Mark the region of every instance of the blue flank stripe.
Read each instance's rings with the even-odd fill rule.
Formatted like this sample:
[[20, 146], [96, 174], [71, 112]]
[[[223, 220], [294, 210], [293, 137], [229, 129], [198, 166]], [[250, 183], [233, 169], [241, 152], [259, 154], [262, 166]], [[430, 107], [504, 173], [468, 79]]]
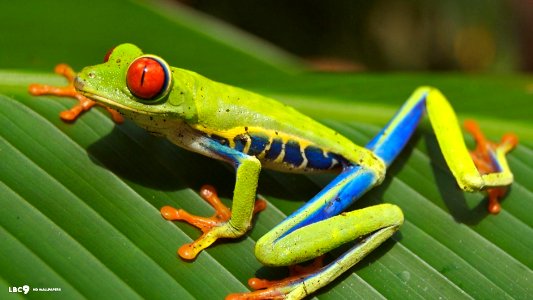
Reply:
[[281, 138], [277, 138], [273, 139], [272, 143], [269, 149], [266, 153], [265, 158], [270, 160], [274, 160], [281, 154], [283, 142], [282, 142]]
[[298, 142], [289, 140], [285, 145], [285, 154], [283, 160], [285, 162], [297, 167], [301, 165], [302, 164], [304, 160], [300, 151], [300, 145]]
[[328, 169], [332, 166], [333, 162], [333, 158], [331, 153], [327, 153], [325, 157], [323, 150], [317, 147], [313, 146], [309, 146], [304, 149], [305, 155], [307, 159], [307, 167], [321, 170]]
[[234, 149], [240, 152], [243, 152], [245, 147], [246, 143], [242, 136], [236, 136], [233, 140], [235, 144]]
[[251, 143], [250, 147], [248, 151], [248, 155], [257, 155], [264, 151], [269, 142], [269, 138], [265, 135], [257, 135], [253, 134], [255, 135], [250, 135], [251, 139]]

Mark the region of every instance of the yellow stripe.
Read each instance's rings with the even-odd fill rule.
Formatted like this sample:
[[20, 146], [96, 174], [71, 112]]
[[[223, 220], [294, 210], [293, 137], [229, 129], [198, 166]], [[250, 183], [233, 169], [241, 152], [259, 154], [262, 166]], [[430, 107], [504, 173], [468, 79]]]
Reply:
[[[203, 132], [207, 134], [214, 134], [226, 138], [230, 141], [230, 147], [234, 148], [233, 138], [239, 135], [244, 134], [254, 134], [256, 133], [263, 134], [270, 138], [272, 143], [272, 139], [277, 137], [281, 138], [283, 145], [290, 141], [294, 141], [300, 144], [301, 149], [305, 149], [308, 145], [315, 145], [310, 141], [297, 136], [273, 130], [267, 129], [260, 127], [247, 127], [247, 131], [242, 127], [237, 127], [227, 130], [216, 130], [204, 127], [200, 125], [192, 125], [193, 128], [199, 131]], [[249, 142], [244, 149], [249, 149]], [[324, 151], [328, 151], [328, 149], [323, 149]], [[284, 145], [283, 150], [284, 152]]]

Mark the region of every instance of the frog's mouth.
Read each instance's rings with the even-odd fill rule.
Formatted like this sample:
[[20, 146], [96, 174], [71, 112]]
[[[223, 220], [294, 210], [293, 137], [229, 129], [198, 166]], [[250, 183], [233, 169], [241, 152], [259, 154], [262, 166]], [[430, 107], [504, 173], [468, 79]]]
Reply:
[[89, 98], [107, 107], [114, 109], [118, 111], [130, 111], [134, 110], [132, 108], [125, 105], [121, 104], [102, 96], [86, 91], [82, 90], [78, 90], [78, 92], [84, 96]]
[[128, 107], [120, 104], [107, 98], [94, 93], [89, 90], [86, 89], [86, 85], [83, 79], [77, 76], [76, 76], [74, 80], [74, 86], [78, 93], [82, 94], [82, 95], [91, 99], [106, 106], [110, 107], [114, 109], [128, 109]]
[[134, 113], [142, 115], [150, 115], [165, 114], [164, 112], [158, 111], [152, 111], [145, 109], [139, 109], [135, 107], [137, 103], [133, 103], [133, 105], [128, 105], [111, 99], [96, 93], [92, 91], [88, 88], [83, 79], [79, 77], [75, 77], [74, 82], [74, 86], [78, 92], [84, 96], [89, 98], [105, 106], [124, 113], [134, 112]]

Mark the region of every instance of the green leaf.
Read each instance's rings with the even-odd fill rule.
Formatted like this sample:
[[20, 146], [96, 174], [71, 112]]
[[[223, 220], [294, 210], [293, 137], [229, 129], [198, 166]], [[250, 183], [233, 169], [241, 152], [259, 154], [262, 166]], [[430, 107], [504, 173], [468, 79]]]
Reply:
[[[64, 84], [62, 79], [47, 72], [57, 62], [70, 62], [77, 68], [99, 62], [113, 44], [130, 41], [164, 57], [173, 65], [190, 68], [216, 80], [238, 85], [279, 99], [314, 117], [360, 144], [364, 144], [381, 128], [416, 87], [425, 84], [437, 86], [447, 95], [461, 118], [475, 117], [491, 138], [497, 139], [507, 131], [517, 132], [521, 143], [508, 157], [515, 176], [515, 181], [498, 216], [487, 215], [485, 195], [460, 193], [443, 160], [428, 122], [424, 122], [404, 152], [392, 166], [384, 183], [357, 202], [354, 209], [384, 202], [396, 203], [404, 210], [406, 221], [400, 232], [334, 283], [315, 295], [319, 299], [360, 298], [530, 298], [533, 294], [533, 216], [533, 149], [533, 127], [531, 121], [532, 77], [515, 75], [403, 74], [320, 74], [306, 72], [289, 56], [203, 16], [161, 2], [99, 1], [79, 5], [66, 1], [22, 1], [2, 7], [0, 25], [14, 29], [2, 38], [11, 41], [0, 52], [0, 120], [0, 282], [6, 296], [8, 287], [27, 285], [34, 287], [60, 287], [60, 297], [180, 298], [217, 299], [232, 292], [246, 291], [246, 280], [253, 276], [283, 277], [286, 270], [262, 267], [252, 254], [255, 241], [320, 190], [332, 177], [328, 175], [306, 176], [263, 171], [258, 189], [269, 201], [268, 209], [258, 216], [253, 230], [242, 239], [221, 242], [205, 251], [193, 262], [182, 262], [174, 253], [179, 246], [198, 237], [199, 231], [185, 224], [164, 221], [159, 214], [159, 207], [170, 205], [201, 215], [210, 215], [213, 210], [195, 193], [203, 183], [215, 184], [226, 203], [230, 203], [234, 173], [229, 166], [183, 150], [162, 139], [151, 136], [130, 122], [115, 127], [104, 110], [93, 109], [71, 125], [59, 120], [58, 113], [74, 104], [71, 100], [52, 97], [32, 97], [26, 93], [27, 85], [32, 82]], [[30, 20], [44, 29], [34, 31], [20, 25]], [[30, 292], [29, 296], [45, 296], [51, 293]]]

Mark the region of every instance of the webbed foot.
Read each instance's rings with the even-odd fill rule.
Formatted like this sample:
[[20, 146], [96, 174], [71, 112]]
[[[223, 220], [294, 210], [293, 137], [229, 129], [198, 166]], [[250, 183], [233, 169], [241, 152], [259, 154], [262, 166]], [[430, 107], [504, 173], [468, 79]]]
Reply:
[[[192, 243], [186, 244], [180, 247], [178, 251], [179, 256], [187, 260], [191, 260], [195, 258], [201, 250], [205, 249], [217, 239], [223, 237], [237, 237], [239, 236], [228, 222], [231, 217], [231, 212], [229, 208], [223, 204], [217, 194], [215, 188], [209, 185], [203, 185], [200, 190], [200, 196], [212, 206], [215, 210], [215, 214], [211, 217], [204, 217], [192, 215], [182, 209], [178, 209], [168, 206], [161, 207], [161, 215], [167, 220], [174, 221], [184, 221], [200, 229], [203, 233], [197, 240]], [[254, 214], [258, 213], [266, 208], [266, 201], [262, 199], [257, 199], [254, 208]]]
[[96, 105], [102, 106], [110, 113], [111, 117], [115, 123], [123, 123], [123, 117], [116, 111], [94, 101], [82, 95], [75, 90], [74, 83], [75, 73], [71, 67], [65, 64], [58, 64], [54, 70], [55, 73], [63, 76], [67, 79], [68, 83], [65, 87], [61, 87], [39, 84], [32, 84], [28, 87], [28, 91], [33, 95], [39, 96], [42, 95], [51, 95], [75, 98], [80, 102], [78, 103], [68, 110], [61, 112], [60, 117], [63, 121], [70, 122], [74, 121], [85, 111], [87, 111]]
[[[476, 142], [476, 148], [470, 152], [475, 165], [481, 174], [486, 174], [501, 171], [500, 162], [498, 158], [498, 152], [505, 154], [511, 151], [518, 143], [518, 139], [516, 135], [509, 133], [504, 135], [499, 143], [495, 143], [488, 140], [486, 138], [475, 121], [467, 120], [464, 124], [466, 130], [472, 135]], [[487, 191], [489, 203], [488, 204], [488, 211], [493, 214], [497, 214], [500, 212], [501, 208], [499, 200], [501, 198], [506, 194], [508, 187], [504, 187], [488, 188]]]
[[272, 299], [284, 299], [299, 286], [304, 285], [306, 280], [311, 277], [320, 272], [320, 271], [324, 266], [324, 256], [319, 256], [310, 264], [305, 266], [297, 265], [289, 266], [289, 271], [290, 275], [286, 278], [279, 280], [268, 280], [257, 278], [252, 278], [248, 280], [248, 285], [255, 291], [244, 293], [237, 293], [231, 294], [226, 297], [226, 300], [242, 300], [249, 299], [247, 300]]

